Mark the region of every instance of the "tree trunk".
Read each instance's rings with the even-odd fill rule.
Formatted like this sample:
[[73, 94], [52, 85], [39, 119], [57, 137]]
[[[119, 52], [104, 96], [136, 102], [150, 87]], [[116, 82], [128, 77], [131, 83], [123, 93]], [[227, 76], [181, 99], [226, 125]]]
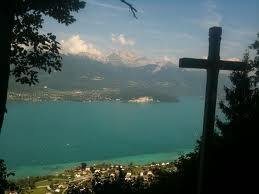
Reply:
[[12, 31], [13, 27], [14, 19], [13, 5], [12, 0], [9, 0], [9, 2], [2, 3], [0, 10], [1, 29], [0, 32], [1, 32], [0, 39], [0, 133], [3, 126], [3, 122], [5, 113], [7, 112], [6, 105], [7, 99], [8, 85], [10, 70], [10, 61], [11, 51]]

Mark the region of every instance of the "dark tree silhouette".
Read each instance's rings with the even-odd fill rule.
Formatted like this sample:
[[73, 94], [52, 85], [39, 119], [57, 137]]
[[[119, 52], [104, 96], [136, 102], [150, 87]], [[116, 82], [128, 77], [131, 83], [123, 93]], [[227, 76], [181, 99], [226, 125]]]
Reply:
[[[246, 135], [251, 136], [254, 132], [256, 126], [251, 124], [258, 118], [258, 114], [259, 108], [258, 99], [259, 95], [257, 86], [258, 82], [258, 76], [250, 74], [256, 70], [255, 64], [253, 61], [249, 61], [249, 55], [248, 50], [244, 56], [244, 60], [248, 65], [248, 69], [243, 72], [233, 72], [230, 76], [231, 81], [233, 86], [229, 88], [225, 87], [226, 97], [226, 102], [222, 101], [220, 103], [220, 108], [224, 114], [227, 118], [227, 121], [222, 121], [218, 119], [217, 124], [223, 137], [224, 137], [224, 141], [237, 145], [242, 145], [243, 148], [242, 142], [246, 141], [245, 137]], [[243, 130], [246, 129], [246, 131]]]
[[83, 186], [70, 185], [68, 188], [66, 193], [69, 194], [92, 194], [92, 192], [87, 188]]
[[[230, 192], [234, 193], [244, 191], [242, 192], [250, 193], [255, 186], [253, 185], [252, 176], [257, 165], [253, 158], [259, 146], [258, 137], [259, 103], [259, 75], [258, 70], [259, 48], [258, 39], [249, 47], [257, 52], [254, 60], [249, 60], [249, 51], [247, 50], [244, 56], [244, 62], [246, 62], [248, 67], [246, 71], [242, 72], [237, 71], [230, 74], [230, 79], [233, 86], [225, 88], [226, 96], [226, 100], [220, 102], [220, 108], [226, 117], [226, 121], [218, 119], [217, 124], [220, 134], [219, 136], [221, 145], [222, 146], [217, 155], [219, 156], [216, 160], [219, 168], [214, 168], [215, 177], [221, 178], [221, 184], [224, 189], [225, 193]], [[259, 33], [257, 37], [259, 38]], [[221, 170], [221, 175], [219, 172]]]
[[6, 166], [3, 160], [0, 159], [0, 194], [4, 194], [4, 192], [5, 190], [10, 188], [10, 186], [11, 186], [7, 180], [8, 177], [13, 176], [14, 176], [14, 173], [8, 173], [7, 170]]
[[80, 168], [83, 170], [85, 170], [87, 166], [87, 163], [83, 162], [82, 161]]
[[[59, 44], [56, 39], [56, 36], [51, 33], [41, 33], [40, 30], [44, 21], [43, 16], [45, 15], [53, 18], [59, 22], [68, 25], [74, 22], [73, 12], [77, 12], [81, 9], [85, 7], [85, 2], [81, 0], [9, 0], [1, 5], [0, 12], [0, 16], [2, 20], [2, 24], [0, 40], [1, 44], [0, 49], [1, 64], [0, 65], [0, 133], [2, 128], [5, 113], [7, 112], [6, 107], [9, 77], [11, 73], [15, 77], [17, 82], [30, 85], [38, 83], [38, 73], [42, 70], [51, 73], [52, 70], [60, 71], [62, 66], [61, 61], [61, 57], [59, 54]], [[119, 0], [128, 6], [135, 18], [137, 11], [133, 6], [125, 0]]]

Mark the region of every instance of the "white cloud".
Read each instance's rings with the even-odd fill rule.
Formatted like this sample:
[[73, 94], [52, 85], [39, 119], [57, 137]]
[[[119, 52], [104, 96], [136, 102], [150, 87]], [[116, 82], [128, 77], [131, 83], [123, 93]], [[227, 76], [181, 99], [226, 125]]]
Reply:
[[175, 64], [178, 63], [178, 58], [174, 56], [168, 57], [170, 56], [163, 56], [162, 59], [163, 62], [167, 63], [171, 63]]
[[[139, 66], [143, 66], [149, 64], [156, 64], [157, 68], [154, 72], [161, 70], [165, 66], [170, 65], [174, 65], [178, 64], [178, 58], [173, 56], [163, 55], [159, 57], [150, 58], [140, 55], [131, 49], [124, 47], [116, 51], [112, 51], [109, 55], [106, 50], [106, 52], [102, 52], [98, 49], [92, 44], [87, 41], [83, 40], [79, 35], [73, 35], [68, 38], [61, 40], [61, 52], [64, 54], [69, 54], [87, 56], [100, 61], [105, 62], [109, 62], [116, 65], [125, 65], [133, 67]], [[123, 46], [128, 45], [132, 46], [136, 43], [131, 39], [126, 37], [122, 34], [116, 35], [112, 33], [112, 41], [119, 44]]]
[[134, 52], [133, 51], [125, 50], [117, 50], [119, 51], [114, 51], [107, 56], [108, 61], [113, 64], [117, 65], [118, 64], [123, 64], [129, 66], [141, 66], [149, 64], [151, 62], [148, 58], [140, 56]]
[[120, 34], [116, 36], [115, 34], [112, 34], [111, 39], [113, 43], [118, 43], [123, 46], [128, 46], [126, 45], [130, 46], [134, 46], [135, 45], [135, 41], [133, 39], [127, 38], [126, 38], [124, 34]]
[[[230, 57], [228, 58], [224, 58], [221, 60], [228, 61], [239, 62], [242, 60], [240, 58], [234, 57]], [[202, 56], [202, 59], [207, 59], [207, 56]]]
[[155, 64], [156, 66], [156, 70], [155, 68], [154, 73], [159, 71], [165, 66], [172, 65], [176, 65], [177, 67], [178, 61], [178, 57], [170, 56], [162, 56], [155, 58], [150, 58], [143, 56], [138, 55], [137, 53], [132, 51], [126, 50], [121, 50], [117, 51], [114, 51], [108, 55], [107, 56], [107, 61], [115, 65], [124, 65], [132, 67], [136, 67], [143, 66], [150, 64]]
[[203, 25], [203, 27], [207, 27], [206, 28], [214, 26], [220, 26], [223, 18], [221, 14], [217, 12], [217, 7], [215, 1], [211, 0], [209, 0], [204, 3], [204, 6], [207, 10], [208, 15], [202, 20], [201, 25]]
[[241, 60], [242, 59], [235, 57], [231, 57], [233, 58], [229, 58], [223, 59], [226, 61], [240, 62]]
[[153, 72], [154, 73], [158, 72], [164, 67], [169, 66], [167, 65], [172, 65], [178, 67], [178, 64], [179, 58], [174, 56], [168, 56], [164, 55], [166, 56], [161, 56], [155, 59], [151, 60], [150, 61], [151, 64], [155, 64], [157, 65]]
[[249, 30], [251, 31], [247, 30], [239, 30], [238, 32], [241, 36], [250, 37], [256, 37], [257, 31], [255, 30]]
[[106, 8], [112, 9], [120, 11], [128, 11], [128, 10], [127, 8], [114, 5], [103, 3], [91, 0], [88, 0], [87, 2], [88, 4], [101, 7]]
[[132, 62], [138, 59], [138, 55], [134, 52], [130, 51], [121, 51], [120, 54], [124, 59], [130, 62]]
[[61, 40], [61, 48], [63, 53], [66, 54], [75, 54], [73, 55], [80, 54], [85, 54], [91, 57], [98, 58], [102, 58], [103, 55], [102, 52], [95, 48], [91, 43], [87, 43], [86, 41], [82, 40], [80, 36], [78, 35], [74, 35], [69, 38], [70, 39], [65, 40]]
[[193, 36], [191, 34], [185, 33], [180, 33], [176, 35], [176, 37], [186, 39], [193, 39]]
[[208, 0], [202, 3], [203, 10], [205, 7], [205, 16], [201, 18], [189, 19], [192, 23], [199, 25], [200, 27], [208, 29], [209, 28], [215, 26], [221, 26], [223, 18], [223, 17], [217, 10], [217, 6], [214, 0]]
[[210, 11], [212, 11], [216, 9], [217, 7], [216, 3], [214, 3], [216, 2], [212, 0], [208, 0], [204, 2], [203, 3], [202, 5], [208, 9]]

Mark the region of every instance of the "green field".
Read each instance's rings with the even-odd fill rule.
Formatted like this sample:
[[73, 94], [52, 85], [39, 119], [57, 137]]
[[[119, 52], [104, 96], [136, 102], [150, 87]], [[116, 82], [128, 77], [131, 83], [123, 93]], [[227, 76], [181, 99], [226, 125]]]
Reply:
[[45, 188], [37, 188], [35, 189], [29, 190], [29, 193], [32, 194], [45, 194], [49, 191]]
[[51, 184], [51, 181], [47, 180], [42, 180], [44, 181], [39, 181], [35, 183], [35, 187], [46, 186]]

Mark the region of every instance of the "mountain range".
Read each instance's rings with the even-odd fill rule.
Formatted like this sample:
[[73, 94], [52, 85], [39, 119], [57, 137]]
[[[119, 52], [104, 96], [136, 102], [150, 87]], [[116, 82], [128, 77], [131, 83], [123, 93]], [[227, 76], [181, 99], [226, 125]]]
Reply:
[[[31, 91], [40, 90], [45, 87], [46, 87], [56, 90], [68, 91], [77, 90], [99, 90], [108, 88], [118, 90], [121, 96], [133, 97], [138, 96], [203, 96], [205, 91], [206, 79], [206, 72], [202, 70], [193, 70], [181, 69], [176, 65], [170, 62], [162, 64], [130, 65], [125, 64], [119, 55], [114, 54], [109, 56], [107, 61], [99, 61], [84, 55], [62, 55], [63, 61], [62, 72], [54, 72], [50, 74], [44, 73], [40, 73], [39, 78], [40, 82], [38, 85], [31, 87], [18, 85], [11, 77], [10, 86], [10, 91]], [[223, 91], [224, 85], [229, 85], [229, 81], [226, 74], [220, 74], [219, 79], [219, 88], [218, 92], [222, 95]]]

